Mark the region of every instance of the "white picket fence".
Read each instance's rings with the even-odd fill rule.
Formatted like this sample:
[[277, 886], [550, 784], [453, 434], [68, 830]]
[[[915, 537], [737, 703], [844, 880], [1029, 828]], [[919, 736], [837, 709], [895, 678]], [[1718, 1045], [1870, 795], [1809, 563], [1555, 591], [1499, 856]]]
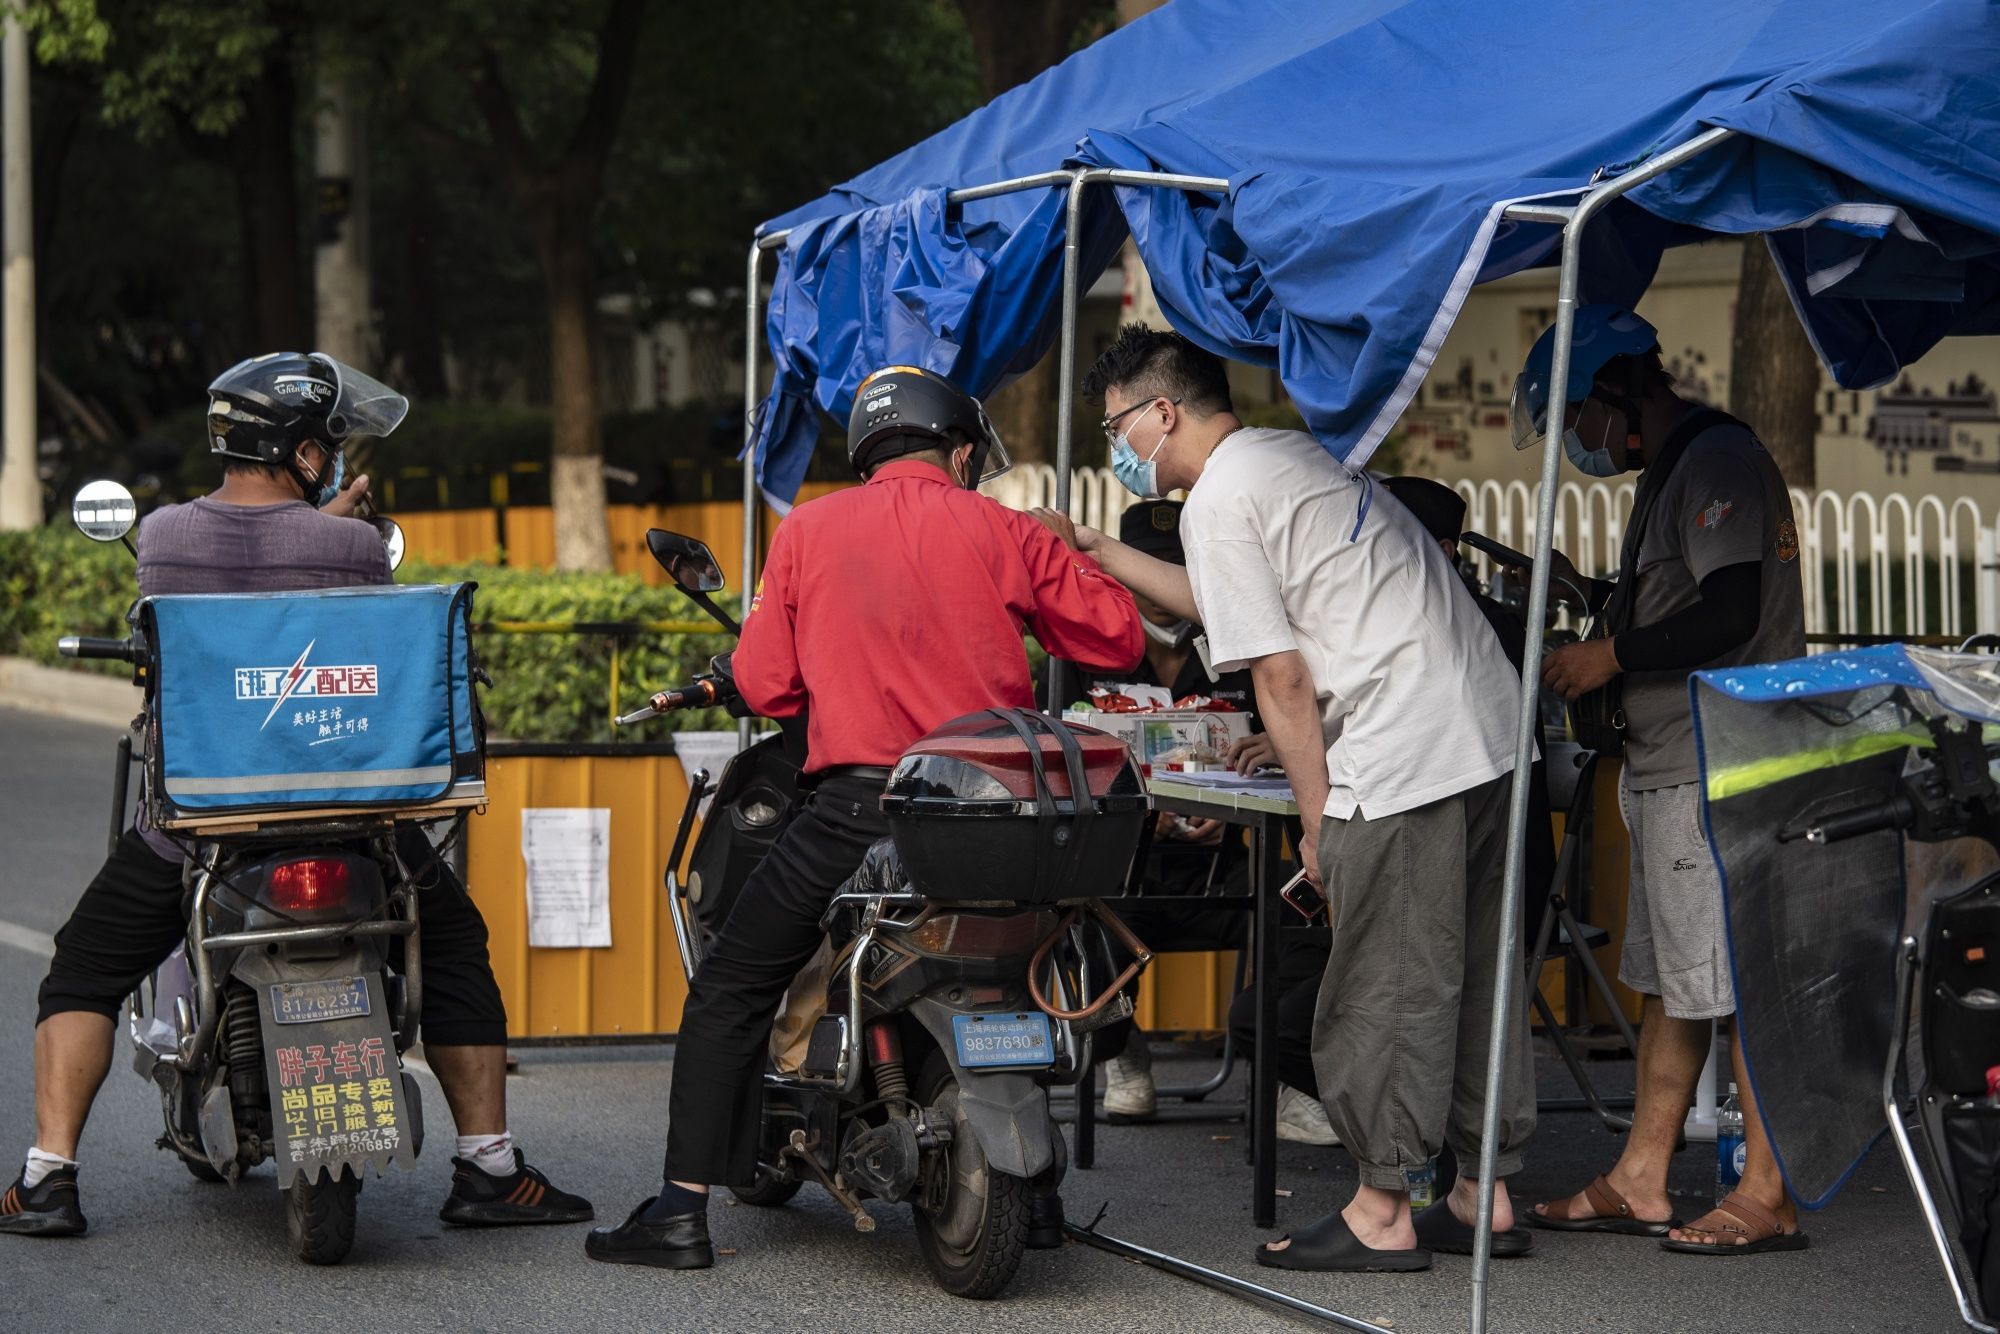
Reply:
[[[1818, 636], [1888, 635], [1961, 637], [1980, 631], [2000, 631], [2000, 515], [1985, 515], [1971, 499], [1792, 490], [1805, 581], [1807, 634]], [[1564, 481], [1559, 488], [1554, 542], [1585, 574], [1601, 576], [1614, 569], [1634, 491], [1631, 483]], [[1468, 500], [1467, 528], [1524, 551], [1532, 540], [1537, 490], [1522, 482], [1458, 482], [1452, 484]], [[1119, 515], [1132, 499], [1106, 468], [1075, 469], [1069, 511], [1077, 521], [1115, 533]], [[988, 488], [1002, 502], [1023, 508], [1053, 504], [1056, 475], [1051, 464], [1019, 465]]]

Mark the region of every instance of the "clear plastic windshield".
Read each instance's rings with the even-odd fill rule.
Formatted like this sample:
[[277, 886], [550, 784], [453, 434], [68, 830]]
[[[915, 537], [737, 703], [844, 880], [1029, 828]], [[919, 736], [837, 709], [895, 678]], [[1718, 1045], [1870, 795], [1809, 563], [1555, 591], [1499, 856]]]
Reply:
[[981, 472], [975, 485], [982, 485], [1002, 475], [1011, 469], [1011, 458], [997, 430], [991, 422], [979, 400], [974, 399], [980, 424], [988, 445], [984, 458]]
[[1516, 377], [1510, 401], [1510, 426], [1513, 448], [1518, 451], [1539, 443], [1546, 437], [1546, 393], [1542, 394], [1539, 409], [1534, 402], [1536, 387], [1530, 376], [1524, 373]]
[[331, 368], [336, 384], [335, 401], [328, 414], [328, 427], [339, 439], [354, 436], [386, 437], [391, 433], [407, 415], [410, 405], [408, 398], [375, 379], [323, 353], [313, 353], [314, 358]]

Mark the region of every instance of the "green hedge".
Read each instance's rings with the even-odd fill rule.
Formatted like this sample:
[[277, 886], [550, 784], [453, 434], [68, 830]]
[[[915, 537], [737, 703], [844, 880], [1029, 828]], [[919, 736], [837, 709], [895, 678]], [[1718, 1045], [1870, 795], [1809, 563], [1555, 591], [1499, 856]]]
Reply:
[[[130, 669], [113, 662], [72, 663], [56, 653], [56, 640], [67, 633], [121, 638], [127, 632], [123, 616], [137, 593], [134, 560], [121, 544], [96, 544], [66, 525], [27, 532], [0, 532], [0, 652], [46, 663], [122, 675]], [[482, 699], [490, 731], [513, 739], [558, 742], [613, 740], [608, 718], [612, 640], [602, 635], [488, 633], [476, 640], [481, 659], [495, 683]], [[516, 570], [486, 565], [426, 566], [411, 562], [398, 571], [399, 583], [476, 581], [475, 616], [479, 621], [704, 621], [704, 616], [672, 588], [651, 588], [635, 576]], [[712, 634], [642, 634], [619, 647], [620, 712], [638, 709], [651, 691], [686, 682], [732, 642], [720, 630]], [[700, 730], [734, 725], [720, 710], [706, 710], [623, 730], [619, 740], [659, 740], [673, 730]]]
[[127, 632], [123, 617], [137, 594], [135, 560], [122, 544], [93, 542], [65, 522], [28, 532], [0, 531], [0, 654], [26, 657], [42, 663], [78, 666], [108, 674], [127, 675], [131, 669], [120, 663], [96, 662], [73, 664], [57, 655], [57, 638], [67, 634], [122, 638]]
[[[556, 633], [511, 633], [494, 630], [476, 636], [478, 657], [495, 684], [481, 694], [489, 732], [517, 740], [568, 742], [665, 739], [671, 731], [725, 728], [735, 725], [720, 709], [687, 712], [613, 734], [609, 721], [609, 687], [613, 642], [609, 636]], [[396, 574], [401, 583], [477, 582], [473, 615], [477, 622], [705, 621], [705, 616], [671, 587], [650, 587], [636, 576], [510, 569], [488, 565], [442, 566], [408, 562]], [[706, 669], [710, 657], [729, 648], [733, 641], [720, 631], [703, 634], [645, 633], [619, 645], [619, 712], [638, 709], [652, 691], [684, 683]]]

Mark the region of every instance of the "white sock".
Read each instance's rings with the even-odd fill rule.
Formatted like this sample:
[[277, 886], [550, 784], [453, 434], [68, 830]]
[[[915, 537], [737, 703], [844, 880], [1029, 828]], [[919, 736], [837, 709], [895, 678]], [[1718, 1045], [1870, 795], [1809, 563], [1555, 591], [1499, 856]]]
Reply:
[[458, 1136], [456, 1140], [456, 1156], [471, 1162], [489, 1175], [496, 1177], [508, 1177], [516, 1171], [514, 1156], [515, 1145], [509, 1132], [504, 1130], [497, 1134], [488, 1135]]
[[53, 1171], [63, 1168], [74, 1168], [78, 1165], [73, 1161], [44, 1151], [31, 1145], [26, 1157], [23, 1175], [23, 1184], [29, 1189], [35, 1188]]

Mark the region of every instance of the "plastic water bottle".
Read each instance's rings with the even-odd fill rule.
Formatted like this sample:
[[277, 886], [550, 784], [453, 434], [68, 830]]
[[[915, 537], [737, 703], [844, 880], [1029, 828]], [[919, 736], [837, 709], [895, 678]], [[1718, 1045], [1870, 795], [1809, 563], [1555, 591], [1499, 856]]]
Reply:
[[1723, 1105], [1716, 1122], [1716, 1145], [1717, 1161], [1715, 1198], [1720, 1202], [1741, 1180], [1747, 1151], [1744, 1130], [1744, 1120], [1736, 1084], [1732, 1081], [1729, 1085], [1729, 1096]]
[[1435, 1201], [1435, 1177], [1436, 1161], [1433, 1157], [1421, 1167], [1406, 1169], [1406, 1179], [1410, 1206], [1413, 1212], [1420, 1211], [1431, 1206]]

